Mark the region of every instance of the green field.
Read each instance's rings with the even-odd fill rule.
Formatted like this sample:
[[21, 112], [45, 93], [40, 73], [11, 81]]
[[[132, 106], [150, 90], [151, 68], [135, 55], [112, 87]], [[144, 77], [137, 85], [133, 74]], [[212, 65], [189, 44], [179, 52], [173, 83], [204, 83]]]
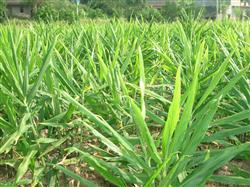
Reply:
[[[124, 186], [200, 187], [212, 181], [230, 184], [250, 185], [250, 171], [232, 163], [231, 160], [241, 161], [246, 165], [250, 164], [250, 49], [250, 22], [230, 21], [202, 22], [189, 19], [168, 24], [125, 22], [112, 20], [69, 25], [57, 23], [47, 25], [35, 23], [18, 24], [8, 23], [0, 26], [0, 182], [8, 186], [22, 184], [36, 186], [67, 186], [69, 180], [79, 181], [83, 186]], [[218, 175], [216, 171], [226, 164], [231, 175]], [[98, 176], [105, 184], [86, 176], [88, 172]]]

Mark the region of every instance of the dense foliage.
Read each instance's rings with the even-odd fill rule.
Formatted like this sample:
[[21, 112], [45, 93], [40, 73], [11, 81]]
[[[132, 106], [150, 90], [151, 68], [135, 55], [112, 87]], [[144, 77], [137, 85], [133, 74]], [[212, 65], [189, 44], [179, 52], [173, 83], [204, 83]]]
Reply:
[[[204, 3], [196, 3], [200, 1], [191, 0], [181, 1], [182, 0], [170, 1], [166, 0], [166, 4], [161, 9], [157, 9], [150, 6], [147, 2], [148, 1], [140, 0], [82, 0], [80, 6], [77, 6], [75, 0], [25, 0], [34, 5], [33, 16], [36, 20], [48, 22], [53, 21], [66, 21], [71, 23], [76, 21], [76, 20], [88, 18], [94, 19], [95, 18], [123, 18], [128, 20], [135, 19], [143, 20], [148, 22], [153, 21], [159, 22], [166, 21], [172, 21], [176, 20], [181, 17], [183, 10], [192, 14], [196, 15], [201, 11], [203, 18], [215, 18], [217, 10], [216, 6], [204, 7]], [[0, 21], [6, 20], [6, 13], [5, 0], [0, 2]], [[244, 11], [240, 9], [234, 8], [234, 13], [240, 18], [249, 18], [249, 10]], [[225, 14], [225, 11], [229, 5], [230, 1], [220, 1], [219, 5], [220, 12]], [[216, 0], [212, 0], [214, 1], [210, 4], [216, 4]]]
[[183, 9], [187, 11], [192, 10], [192, 12], [197, 9], [197, 13], [200, 9], [196, 8], [194, 4], [186, 3], [170, 3], [166, 2], [166, 6], [159, 10], [149, 6], [146, 2], [142, 1], [122, 1], [104, 0], [86, 1], [82, 1], [82, 4], [78, 8], [80, 13], [77, 17], [76, 13], [77, 5], [67, 0], [62, 1], [58, 0], [51, 1], [49, 0], [45, 0], [39, 7], [35, 15], [38, 20], [50, 21], [54, 20], [63, 20], [71, 22], [77, 19], [88, 18], [124, 18], [128, 20], [133, 19], [138, 19], [146, 21], [157, 21], [157, 22], [170, 20], [174, 20], [181, 15], [181, 10]]
[[[57, 20], [63, 20], [72, 22], [73, 20], [85, 18], [124, 18], [129, 20], [135, 18], [142, 19], [148, 21], [162, 21], [163, 19], [162, 14], [158, 10], [148, 6], [147, 7], [145, 3], [133, 2], [119, 1], [107, 0], [85, 1], [78, 7], [80, 12], [78, 16], [76, 14], [77, 5], [75, 3], [71, 3], [67, 0], [64, 1], [56, 0], [52, 2], [48, 0], [45, 0], [38, 9], [37, 13], [35, 14], [35, 18], [46, 21]], [[67, 16], [64, 15], [67, 14]]]
[[0, 22], [3, 22], [6, 18], [6, 5], [4, 1], [0, 1]]
[[73, 22], [77, 20], [76, 10], [76, 6], [77, 5], [73, 4], [67, 0], [59, 0], [61, 1], [55, 0], [56, 1], [44, 0], [39, 6], [34, 16], [36, 20], [42, 20], [47, 22], [52, 21], [64, 21]]
[[[225, 21], [221, 22], [197, 22], [191, 17], [183, 17], [180, 21], [170, 24], [148, 24], [140, 22], [125, 22], [117, 21], [87, 22], [82, 25], [77, 24], [69, 25], [52, 24], [2, 25], [0, 29], [0, 109], [0, 174], [7, 174], [0, 183], [10, 186], [21, 184], [29, 184], [43, 186], [62, 186], [71, 178], [86, 186], [97, 186], [89, 178], [85, 179], [84, 174], [90, 167], [107, 181], [117, 186], [164, 186], [181, 187], [202, 186], [209, 181], [217, 181], [234, 184], [249, 184], [250, 173], [228, 161], [235, 159], [245, 162], [250, 162], [250, 146], [249, 137], [243, 135], [250, 132], [250, 87], [249, 81], [250, 23]], [[215, 171], [227, 163], [231, 176], [215, 176]]]
[[[79, 7], [81, 14], [77, 16], [78, 19], [85, 18], [124, 18], [128, 20], [133, 19], [138, 19], [146, 21], [155, 21], [159, 22], [164, 21], [173, 21], [181, 17], [184, 10], [190, 14], [198, 15], [199, 12], [202, 12], [202, 17], [204, 18], [215, 19], [218, 11], [226, 17], [226, 11], [231, 1], [219, 1], [219, 5], [218, 10], [216, 6], [217, 2], [216, 0], [206, 1], [187, 0], [185, 1], [178, 0], [174, 1], [170, 1], [166, 0], [165, 6], [159, 9], [151, 7], [147, 1], [139, 0], [82, 0]], [[76, 18], [76, 7], [75, 0], [70, 1], [66, 0], [63, 1], [57, 0], [52, 1], [46, 0], [42, 4], [47, 6], [49, 3], [50, 7], [50, 10], [61, 10], [68, 13], [68, 16], [60, 16], [52, 14], [53, 20], [64, 20], [72, 22]], [[240, 9], [234, 8], [234, 12], [239, 18], [243, 18], [244, 11]], [[41, 19], [47, 20], [46, 16], [41, 15], [40, 18]], [[44, 15], [46, 13], [43, 5], [39, 8], [44, 10]], [[55, 4], [60, 4], [60, 6], [55, 6]], [[67, 7], [64, 11], [62, 7]], [[248, 15], [248, 10], [246, 10], [246, 15]], [[71, 5], [68, 3], [71, 2]], [[61, 17], [61, 19], [57, 18]], [[207, 4], [203, 3], [206, 2]]]

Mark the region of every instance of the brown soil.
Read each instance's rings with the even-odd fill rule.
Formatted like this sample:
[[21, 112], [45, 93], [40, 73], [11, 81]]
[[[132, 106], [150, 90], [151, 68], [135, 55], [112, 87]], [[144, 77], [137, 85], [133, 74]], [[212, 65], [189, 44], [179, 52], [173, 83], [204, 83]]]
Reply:
[[[78, 166], [73, 165], [69, 165], [67, 168], [76, 173], [84, 178], [94, 182], [95, 183], [99, 185], [97, 186], [104, 187], [116, 187], [105, 180], [105, 179], [92, 170], [85, 164], [82, 164]], [[0, 182], [3, 181], [10, 180], [14, 180], [15, 172], [11, 167], [0, 167]], [[82, 185], [77, 181], [73, 180], [68, 177], [62, 175], [61, 180], [61, 185], [63, 185], [67, 184], [68, 187], [86, 187]], [[230, 162], [230, 164], [232, 164], [241, 168], [245, 170], [250, 171], [250, 163], [243, 161], [235, 160]], [[228, 166], [224, 166], [218, 170], [215, 174], [218, 175], [232, 175]], [[221, 184], [213, 182], [209, 182], [206, 186], [207, 187], [241, 187], [243, 186], [233, 185], [229, 185]], [[250, 185], [248, 185], [244, 187], [250, 187]]]

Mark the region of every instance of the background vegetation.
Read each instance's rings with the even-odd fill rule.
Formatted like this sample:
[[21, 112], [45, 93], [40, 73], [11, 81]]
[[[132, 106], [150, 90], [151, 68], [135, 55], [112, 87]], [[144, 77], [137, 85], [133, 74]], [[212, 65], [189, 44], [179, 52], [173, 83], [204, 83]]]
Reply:
[[0, 22], [3, 22], [6, 18], [6, 5], [4, 1], [0, 1]]
[[[156, 9], [148, 5], [146, 1], [134, 0], [115, 0], [117, 1], [109, 0], [82, 0], [79, 9], [79, 13], [77, 16], [77, 6], [75, 1], [65, 0], [52, 0], [54, 1], [46, 0], [40, 1], [34, 0], [35, 4], [39, 5], [33, 16], [34, 19], [38, 20], [42, 20], [47, 22], [52, 21], [59, 21], [64, 20], [72, 23], [72, 22], [80, 19], [89, 18], [93, 19], [96, 18], [121, 18], [129, 20], [132, 19], [140, 19], [146, 21], [171, 21], [176, 19], [181, 16], [182, 9], [189, 13], [196, 14], [203, 9], [197, 6], [193, 1], [179, 1], [175, 2], [171, 1], [166, 1], [166, 5], [160, 9]], [[4, 7], [4, 3], [1, 1], [0, 10], [2, 19], [6, 18], [3, 15], [6, 15]], [[222, 7], [226, 7], [224, 0], [222, 5]], [[204, 16], [205, 16], [207, 10], [203, 10]]]

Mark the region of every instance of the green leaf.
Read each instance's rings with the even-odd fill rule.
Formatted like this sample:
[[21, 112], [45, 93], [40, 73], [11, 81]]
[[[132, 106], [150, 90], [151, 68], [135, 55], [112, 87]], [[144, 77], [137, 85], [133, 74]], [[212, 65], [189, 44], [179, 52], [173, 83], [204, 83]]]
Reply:
[[231, 160], [237, 155], [245, 150], [250, 148], [250, 143], [244, 143], [242, 144], [237, 146], [233, 146], [228, 148], [225, 148], [221, 154], [218, 154], [210, 158], [203, 164], [196, 168], [184, 181], [180, 186], [180, 187], [193, 186], [198, 186], [202, 184], [212, 175], [214, 171], [224, 165], [229, 161]]
[[178, 151], [182, 144], [186, 133], [186, 130], [192, 118], [193, 109], [195, 101], [197, 90], [198, 86], [200, 69], [201, 65], [201, 61], [203, 53], [204, 47], [204, 43], [199, 51], [196, 63], [192, 82], [191, 81], [190, 89], [189, 89], [186, 91], [188, 96], [187, 100], [184, 106], [182, 115], [178, 124], [176, 127], [176, 128], [173, 139], [170, 146], [170, 153]]
[[193, 153], [197, 148], [200, 144], [206, 133], [213, 118], [217, 110], [219, 101], [215, 100], [211, 100], [204, 108], [199, 114], [200, 115], [197, 114], [196, 118], [197, 118], [193, 125], [192, 126], [193, 131], [187, 133], [190, 137], [187, 138], [186, 145], [185, 143], [183, 147], [184, 151], [184, 154], [189, 155], [193, 154]]
[[113, 184], [120, 187], [126, 187], [126, 185], [123, 180], [117, 177], [112, 173], [110, 172], [109, 168], [105, 167], [98, 159], [93, 156], [78, 149], [74, 147], [67, 149], [71, 152], [76, 152], [81, 154], [81, 155], [87, 163], [91, 166], [101, 175], [107, 180]]
[[226, 84], [227, 85], [223, 87], [215, 97], [216, 98], [224, 97], [230, 90], [234, 88], [235, 84], [242, 79], [244, 74], [249, 70], [250, 66], [250, 64], [248, 65], [237, 73], [230, 81], [230, 82]]
[[173, 100], [170, 106], [168, 114], [168, 117], [163, 130], [162, 137], [162, 146], [163, 158], [165, 158], [168, 154], [169, 146], [174, 132], [179, 119], [180, 111], [181, 93], [181, 70], [182, 69], [178, 68], [176, 77], [175, 88], [173, 99]]
[[15, 127], [11, 126], [13, 125], [11, 124], [4, 119], [0, 117], [0, 129], [6, 132], [6, 133], [10, 133], [13, 132], [14, 129], [15, 131]]
[[33, 172], [32, 182], [32, 186], [35, 186], [42, 181], [42, 177], [43, 177], [45, 171], [45, 167], [41, 166], [40, 167], [38, 162], [35, 162], [34, 173]]
[[138, 67], [140, 74], [140, 81], [139, 86], [140, 84], [141, 98], [141, 110], [143, 118], [144, 120], [146, 115], [146, 110], [144, 98], [145, 94], [145, 85], [146, 83], [145, 78], [144, 65], [142, 52], [140, 47], [139, 46], [138, 53], [138, 60], [137, 58]]
[[23, 160], [19, 166], [17, 170], [16, 179], [16, 183], [19, 183], [20, 181], [27, 171], [32, 159], [34, 159], [34, 157], [37, 152], [37, 150], [33, 150], [31, 151], [26, 155], [28, 156], [25, 156]]
[[92, 121], [94, 122], [105, 132], [112, 135], [112, 136], [118, 140], [120, 144], [124, 146], [125, 148], [129, 150], [134, 151], [132, 145], [124, 138], [109, 125], [105, 120], [101, 119], [101, 118], [90, 111], [85, 107], [79, 103], [79, 102], [74, 99], [68, 94], [66, 92], [62, 92], [66, 100], [67, 100], [77, 108], [77, 110], [86, 116]]
[[250, 183], [250, 178], [245, 178], [237, 176], [219, 176], [215, 175], [210, 177], [210, 181], [222, 183], [222, 184], [237, 185], [237, 186], [240, 185], [247, 185], [247, 187]]
[[43, 76], [44, 75], [46, 71], [49, 66], [50, 60], [50, 58], [53, 52], [54, 48], [56, 44], [57, 39], [53, 39], [55, 40], [51, 43], [49, 48], [43, 60], [41, 68], [39, 72], [38, 77], [32, 88], [29, 93], [27, 97], [27, 102], [30, 103], [35, 95], [38, 89], [42, 82]]
[[17, 131], [16, 131], [12, 134], [6, 138], [6, 140], [2, 143], [0, 144], [2, 144], [0, 148], [0, 154], [4, 153], [2, 152], [8, 153], [11, 149], [12, 147], [19, 139], [23, 134], [24, 133], [30, 128], [30, 127], [31, 126], [26, 124], [29, 118], [30, 118], [30, 114], [28, 112], [27, 115], [26, 113], [22, 119]]
[[250, 109], [248, 110], [246, 110], [235, 114], [231, 116], [226, 117], [221, 119], [215, 120], [212, 124], [212, 126], [217, 126], [218, 124], [218, 126], [222, 125], [235, 124], [235, 123], [246, 119], [250, 119]]
[[130, 154], [131, 152], [126, 151], [128, 150], [123, 150], [123, 147], [120, 148], [114, 143], [110, 140], [104, 136], [102, 134], [92, 127], [84, 122], [81, 123], [88, 128], [95, 136], [95, 137], [99, 138], [102, 143], [106, 145], [109, 149], [116, 153], [121, 157], [123, 157], [128, 161], [131, 163], [132, 163], [138, 167], [141, 167], [144, 168], [147, 172], [148, 168], [145, 162], [139, 157], [141, 156], [135, 153], [131, 154]]
[[209, 87], [207, 88], [205, 92], [202, 96], [198, 103], [197, 103], [195, 107], [196, 107], [196, 109], [200, 107], [207, 98], [214, 90], [218, 84], [220, 80], [224, 75], [227, 68], [230, 63], [230, 60], [228, 60], [232, 57], [233, 53], [233, 51], [224, 61], [217, 71], [214, 75], [214, 76], [210, 83], [209, 82]]
[[169, 156], [166, 160], [165, 158], [165, 161], [156, 168], [151, 176], [147, 181], [144, 186], [145, 187], [151, 187], [151, 186], [156, 178], [159, 177], [162, 171], [171, 160], [173, 155]]
[[223, 130], [221, 130], [215, 133], [210, 136], [205, 137], [203, 140], [203, 142], [210, 142], [218, 140], [221, 140], [230, 136], [233, 136], [241, 134], [248, 133], [250, 132], [250, 126], [241, 126], [243, 127], [229, 129]]
[[65, 138], [62, 138], [57, 141], [52, 144], [54, 145], [48, 146], [44, 151], [43, 150], [39, 156], [39, 158], [40, 158], [46, 155], [50, 152], [54, 150], [60, 146], [62, 144], [69, 138], [67, 137], [63, 137]]
[[147, 125], [144, 120], [141, 112], [139, 108], [134, 102], [132, 99], [130, 100], [133, 113], [133, 118], [139, 130], [141, 137], [143, 141], [146, 145], [142, 145], [142, 146], [146, 146], [147, 150], [148, 149], [151, 156], [158, 164], [161, 164], [161, 159], [157, 151], [157, 149], [153, 139], [147, 126]]
[[78, 181], [83, 185], [87, 187], [97, 187], [99, 186], [94, 183], [80, 176], [68, 169], [60, 165], [55, 165], [55, 168], [61, 171], [66, 175], [77, 181]]
[[41, 144], [47, 144], [52, 143], [57, 141], [57, 139], [49, 138], [40, 138], [36, 140], [36, 143]]

